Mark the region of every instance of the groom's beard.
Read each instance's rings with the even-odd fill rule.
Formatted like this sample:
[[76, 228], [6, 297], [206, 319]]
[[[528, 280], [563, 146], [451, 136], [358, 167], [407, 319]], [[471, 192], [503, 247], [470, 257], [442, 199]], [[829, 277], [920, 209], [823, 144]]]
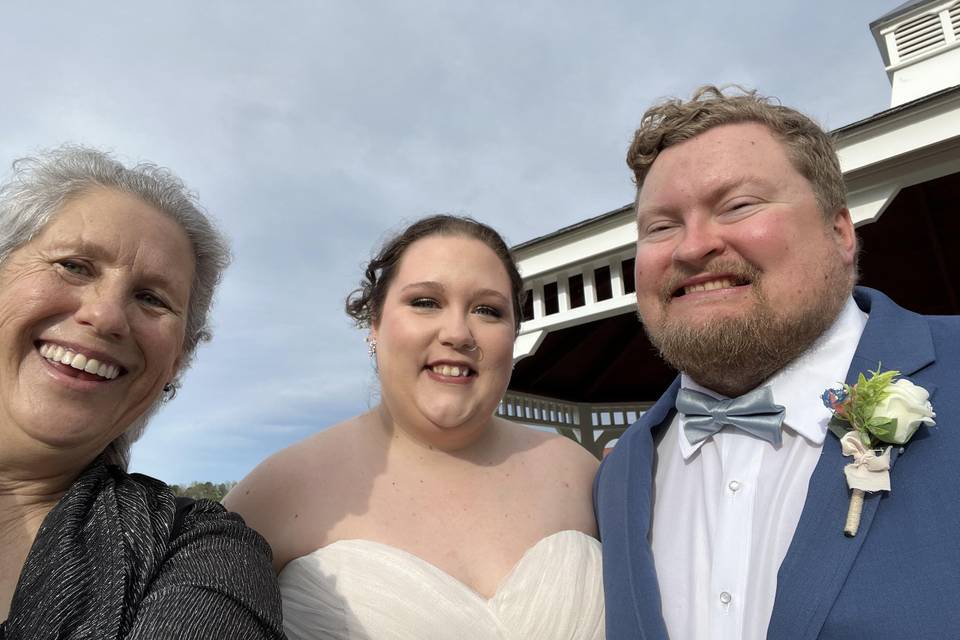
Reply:
[[832, 325], [842, 309], [852, 289], [851, 274], [838, 257], [819, 274], [810, 274], [807, 295], [792, 307], [776, 310], [763, 294], [763, 276], [754, 266], [744, 263], [737, 265], [717, 265], [717, 272], [733, 273], [752, 283], [753, 306], [741, 315], [712, 318], [698, 325], [684, 324], [670, 317], [668, 307], [674, 286], [669, 285], [661, 302], [665, 310], [662, 323], [657, 327], [644, 326], [651, 343], [657, 348], [664, 360], [705, 387], [728, 396], [739, 395], [753, 389], [799, 356]]

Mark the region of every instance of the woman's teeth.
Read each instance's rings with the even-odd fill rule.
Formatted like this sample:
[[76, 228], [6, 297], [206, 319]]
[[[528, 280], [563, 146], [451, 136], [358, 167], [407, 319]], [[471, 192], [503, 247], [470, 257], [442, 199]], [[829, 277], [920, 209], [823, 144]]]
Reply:
[[452, 377], [467, 377], [470, 373], [470, 369], [466, 367], [451, 366], [445, 365], [434, 365], [431, 369], [434, 373], [445, 376]]
[[99, 362], [96, 358], [89, 358], [85, 355], [76, 353], [71, 350], [52, 343], [45, 343], [40, 346], [39, 351], [42, 356], [48, 360], [70, 366], [75, 369], [110, 380], [115, 379], [119, 374], [119, 366]]

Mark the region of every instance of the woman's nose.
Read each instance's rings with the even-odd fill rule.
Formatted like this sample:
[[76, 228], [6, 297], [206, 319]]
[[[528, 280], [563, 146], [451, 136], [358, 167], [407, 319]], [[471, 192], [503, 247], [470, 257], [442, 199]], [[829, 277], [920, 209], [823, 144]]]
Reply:
[[79, 308], [75, 312], [74, 317], [78, 323], [89, 327], [101, 336], [116, 339], [124, 337], [129, 334], [130, 330], [125, 297], [121, 291], [105, 286], [90, 286], [83, 294]]
[[467, 321], [467, 317], [460, 313], [452, 311], [444, 315], [438, 338], [442, 344], [449, 346], [455, 349], [469, 348], [475, 344], [475, 340], [471, 330]]

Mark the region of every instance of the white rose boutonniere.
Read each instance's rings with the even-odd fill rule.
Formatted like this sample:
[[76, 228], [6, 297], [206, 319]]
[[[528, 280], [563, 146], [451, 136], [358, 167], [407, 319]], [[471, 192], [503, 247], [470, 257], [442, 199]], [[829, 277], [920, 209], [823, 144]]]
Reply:
[[890, 446], [883, 445], [905, 444], [922, 424], [933, 426], [935, 415], [926, 390], [905, 379], [895, 380], [900, 371], [880, 372], [880, 366], [867, 379], [861, 372], [855, 385], [844, 385], [840, 388], [826, 390], [821, 397], [823, 403], [834, 413], [829, 427], [840, 437], [843, 454], [855, 458], [845, 469], [848, 485], [852, 492], [844, 533], [851, 538], [857, 534], [865, 491], [890, 490], [889, 468]]
[[931, 426], [935, 424], [932, 406], [928, 400], [929, 394], [926, 390], [905, 379], [899, 379], [885, 387], [886, 395], [876, 405], [873, 412], [873, 417], [885, 417], [891, 420], [886, 425], [875, 426], [870, 430], [876, 438], [884, 442], [894, 444], [904, 444], [912, 437], [921, 424]]

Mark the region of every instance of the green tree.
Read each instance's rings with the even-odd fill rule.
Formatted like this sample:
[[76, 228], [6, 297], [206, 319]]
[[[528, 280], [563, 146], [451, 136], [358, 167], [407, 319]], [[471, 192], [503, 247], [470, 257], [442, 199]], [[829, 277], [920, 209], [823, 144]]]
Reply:
[[221, 483], [214, 483], [207, 481], [194, 481], [187, 485], [181, 485], [175, 484], [170, 487], [176, 496], [187, 497], [195, 499], [206, 499], [219, 502], [237, 483], [233, 481]]

